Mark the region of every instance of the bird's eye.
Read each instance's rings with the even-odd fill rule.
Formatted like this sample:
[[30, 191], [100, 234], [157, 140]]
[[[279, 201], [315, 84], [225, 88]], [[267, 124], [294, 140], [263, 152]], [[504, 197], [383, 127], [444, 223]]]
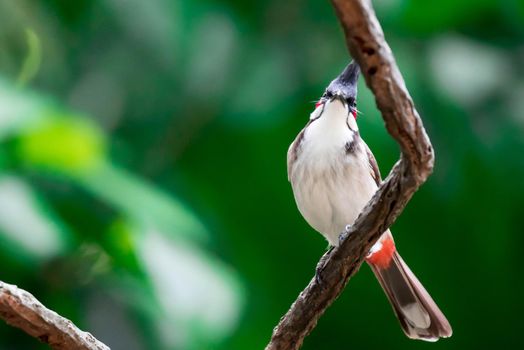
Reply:
[[333, 96], [332, 92], [328, 91], [326, 91], [323, 96], [324, 97], [328, 99], [332, 98]]

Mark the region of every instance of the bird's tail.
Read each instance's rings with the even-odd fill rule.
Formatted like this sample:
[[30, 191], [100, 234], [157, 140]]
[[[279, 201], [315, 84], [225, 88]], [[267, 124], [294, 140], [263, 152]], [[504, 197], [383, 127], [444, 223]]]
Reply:
[[451, 326], [431, 297], [397, 252], [392, 238], [389, 231], [378, 244], [378, 248], [372, 249], [368, 256], [367, 261], [385, 292], [401, 325], [402, 329], [409, 338], [430, 341], [436, 341], [442, 337], [449, 337], [452, 333]]

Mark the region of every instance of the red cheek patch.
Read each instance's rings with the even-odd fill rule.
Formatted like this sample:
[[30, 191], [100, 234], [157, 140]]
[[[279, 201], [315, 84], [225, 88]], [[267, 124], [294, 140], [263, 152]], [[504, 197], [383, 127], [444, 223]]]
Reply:
[[319, 101], [315, 104], [315, 108], [318, 108], [321, 104], [322, 106], [322, 102], [320, 101]]
[[353, 109], [352, 112], [351, 112], [355, 120], [357, 119], [357, 110], [355, 109]]

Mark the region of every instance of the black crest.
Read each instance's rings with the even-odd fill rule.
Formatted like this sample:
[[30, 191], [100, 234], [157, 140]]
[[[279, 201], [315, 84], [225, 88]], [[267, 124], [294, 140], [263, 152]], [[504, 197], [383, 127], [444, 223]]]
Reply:
[[351, 61], [348, 66], [344, 69], [340, 75], [330, 83], [326, 90], [325, 97], [329, 98], [333, 96], [339, 96], [343, 97], [347, 101], [355, 101], [357, 96], [357, 84], [360, 73], [360, 69], [358, 65], [355, 61]]

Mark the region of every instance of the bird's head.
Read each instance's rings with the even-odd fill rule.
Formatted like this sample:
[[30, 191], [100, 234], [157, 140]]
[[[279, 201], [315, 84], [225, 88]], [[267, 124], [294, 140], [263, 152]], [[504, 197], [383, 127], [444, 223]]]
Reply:
[[349, 110], [355, 119], [357, 118], [357, 110], [356, 106], [357, 92], [357, 84], [360, 72], [360, 68], [356, 62], [352, 61], [342, 72], [338, 77], [331, 82], [320, 99], [316, 104], [316, 108], [325, 108], [327, 105], [338, 102], [343, 104], [345, 108]]

